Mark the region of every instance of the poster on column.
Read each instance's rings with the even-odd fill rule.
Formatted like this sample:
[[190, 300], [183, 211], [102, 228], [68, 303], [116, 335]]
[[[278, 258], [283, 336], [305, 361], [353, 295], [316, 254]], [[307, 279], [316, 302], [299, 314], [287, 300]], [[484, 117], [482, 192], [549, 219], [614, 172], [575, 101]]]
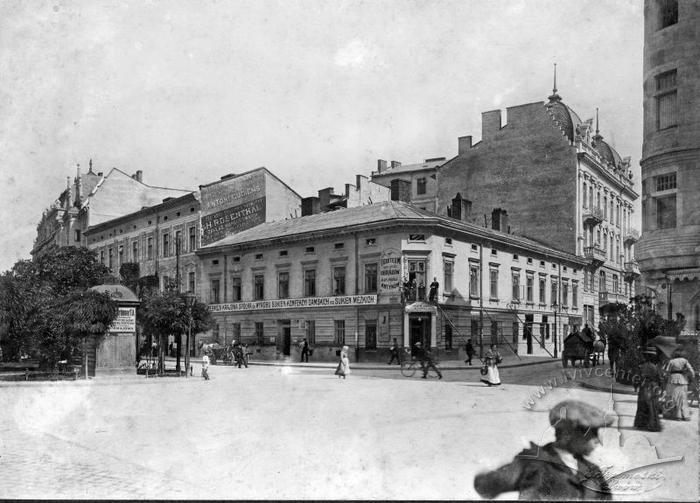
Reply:
[[201, 240], [203, 246], [221, 239], [236, 232], [248, 229], [265, 222], [266, 214], [265, 181], [264, 171], [257, 171], [251, 173], [227, 179], [201, 187], [202, 209], [202, 233]]

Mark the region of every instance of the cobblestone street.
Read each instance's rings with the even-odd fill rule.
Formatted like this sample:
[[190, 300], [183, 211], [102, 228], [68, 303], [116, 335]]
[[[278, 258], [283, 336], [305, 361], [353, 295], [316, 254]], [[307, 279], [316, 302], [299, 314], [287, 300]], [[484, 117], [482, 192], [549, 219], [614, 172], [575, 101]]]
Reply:
[[[3, 384], [0, 391], [3, 404], [0, 449], [0, 498], [259, 499], [299, 498], [304, 499], [479, 499], [472, 485], [476, 472], [503, 464], [530, 442], [543, 443], [554, 438], [546, 418], [550, 406], [562, 399], [574, 396], [617, 414], [616, 424], [602, 435], [604, 441], [595, 458], [613, 474], [643, 465], [651, 465], [628, 473], [638, 474], [634, 487], [617, 478], [615, 499], [652, 500], [698, 500], [697, 408], [690, 423], [664, 422], [664, 432], [643, 435], [631, 429], [636, 403], [635, 397], [566, 387], [551, 389], [529, 411], [523, 406], [533, 386], [507, 384], [488, 389], [477, 382], [374, 378], [356, 373], [341, 381], [329, 372], [304, 373], [304, 369], [284, 367], [252, 367], [247, 369], [213, 366], [209, 382], [199, 378], [181, 379], [105, 378], [84, 382]], [[511, 492], [502, 498], [518, 497]]]

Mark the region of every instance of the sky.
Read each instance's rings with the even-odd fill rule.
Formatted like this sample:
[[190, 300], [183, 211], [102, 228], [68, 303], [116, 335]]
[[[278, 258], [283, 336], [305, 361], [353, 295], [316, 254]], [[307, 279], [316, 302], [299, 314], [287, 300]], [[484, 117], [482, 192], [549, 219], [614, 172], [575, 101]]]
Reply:
[[557, 89], [564, 102], [586, 121], [599, 108], [601, 134], [623, 157], [631, 156], [635, 179], [639, 184], [642, 137], [643, 2], [636, 0], [371, 0], [296, 0], [32, 1], [0, 1], [0, 222], [5, 234], [0, 245], [0, 272], [29, 257], [42, 213], [66, 187], [66, 177], [75, 177], [77, 163], [84, 173], [91, 158], [95, 172], [118, 168], [129, 174], [142, 170], [145, 184], [194, 190], [223, 176], [265, 166], [304, 197], [315, 195], [319, 189], [333, 186], [338, 193], [359, 174], [370, 176], [380, 158], [410, 164], [434, 157], [455, 157], [458, 136], [473, 135], [475, 143], [481, 137], [481, 112], [547, 99], [552, 90], [553, 64], [557, 63]]

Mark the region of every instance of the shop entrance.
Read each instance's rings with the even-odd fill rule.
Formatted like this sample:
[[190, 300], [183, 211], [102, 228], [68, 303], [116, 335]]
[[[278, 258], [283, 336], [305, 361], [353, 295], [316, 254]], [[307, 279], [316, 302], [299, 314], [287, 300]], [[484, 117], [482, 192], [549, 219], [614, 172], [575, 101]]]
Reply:
[[291, 323], [288, 319], [286, 320], [278, 320], [278, 331], [279, 337], [278, 350], [280, 350], [284, 356], [291, 356]]
[[527, 346], [527, 354], [533, 354], [533, 336], [532, 332], [533, 328], [534, 316], [530, 314], [525, 314], [525, 325], [524, 329]]
[[420, 341], [424, 348], [429, 348], [431, 339], [431, 313], [417, 313], [409, 315], [409, 328], [411, 351], [413, 355], [415, 343]]

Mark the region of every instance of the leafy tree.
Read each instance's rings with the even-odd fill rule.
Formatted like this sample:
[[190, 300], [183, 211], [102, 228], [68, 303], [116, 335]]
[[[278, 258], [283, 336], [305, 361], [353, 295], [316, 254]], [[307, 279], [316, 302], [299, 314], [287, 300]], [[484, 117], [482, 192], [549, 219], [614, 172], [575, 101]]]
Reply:
[[138, 290], [138, 286], [140, 271], [140, 267], [138, 263], [131, 262], [127, 263], [123, 263], [120, 267], [119, 271], [121, 279], [121, 283], [125, 286], [131, 290], [136, 293]]
[[[180, 342], [182, 334], [188, 333], [191, 313], [191, 333], [195, 334], [209, 330], [213, 324], [213, 319], [207, 305], [196, 300], [190, 308], [186, 294], [177, 292], [173, 290], [167, 290], [163, 292], [155, 292], [145, 297], [138, 312], [137, 317], [145, 332], [157, 337], [159, 349], [159, 368], [163, 368], [164, 345], [165, 338], [171, 334], [177, 335]], [[181, 344], [178, 344], [177, 369], [180, 370], [180, 350]]]
[[33, 260], [33, 266], [36, 277], [43, 285], [52, 288], [56, 296], [64, 295], [74, 290], [84, 290], [92, 286], [105, 283], [105, 279], [110, 278], [110, 269], [98, 262], [96, 252], [83, 247], [58, 247], [54, 246]]

